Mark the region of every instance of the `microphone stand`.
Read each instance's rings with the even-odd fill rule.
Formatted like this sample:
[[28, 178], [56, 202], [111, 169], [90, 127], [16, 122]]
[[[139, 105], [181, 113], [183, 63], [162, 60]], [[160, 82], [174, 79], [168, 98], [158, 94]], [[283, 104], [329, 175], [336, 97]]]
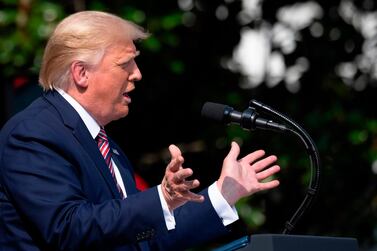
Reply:
[[290, 219], [285, 223], [285, 227], [282, 233], [285, 234], [289, 234], [294, 228], [299, 220], [303, 215], [308, 208], [313, 204], [314, 198], [319, 190], [320, 176], [320, 160], [319, 156], [318, 151], [314, 142], [306, 131], [294, 121], [283, 114], [260, 102], [252, 99], [249, 103], [249, 107], [253, 107], [257, 110], [275, 117], [280, 120], [284, 121], [284, 122], [289, 125], [286, 130], [299, 137], [304, 144], [310, 160], [311, 174], [311, 178], [309, 186], [304, 199], [298, 208]]
[[[309, 251], [316, 251], [320, 250], [327, 251], [359, 251], [357, 239], [353, 238], [300, 235], [289, 235], [299, 220], [305, 212], [313, 203], [316, 195], [319, 189], [320, 173], [320, 163], [318, 151], [313, 141], [306, 131], [290, 118], [260, 102], [255, 100], [251, 100], [247, 109], [242, 113], [235, 113], [235, 122], [240, 123], [243, 128], [252, 130], [257, 128], [282, 132], [288, 131], [298, 137], [304, 144], [310, 158], [311, 176], [310, 184], [303, 201], [290, 219], [285, 223], [285, 227], [282, 234], [258, 234], [249, 236], [245, 236], [213, 251], [232, 251], [236, 250], [251, 251], [300, 251], [304, 250]], [[285, 122], [280, 124], [273, 121], [260, 118], [258, 119], [258, 115], [257, 110]]]

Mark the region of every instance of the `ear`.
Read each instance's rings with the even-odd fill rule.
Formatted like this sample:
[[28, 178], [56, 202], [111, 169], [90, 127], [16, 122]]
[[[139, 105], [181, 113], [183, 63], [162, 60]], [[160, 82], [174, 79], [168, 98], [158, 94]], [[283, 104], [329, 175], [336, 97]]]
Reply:
[[71, 72], [74, 83], [76, 85], [81, 88], [86, 88], [88, 85], [88, 75], [87, 66], [81, 61], [74, 61], [71, 65]]

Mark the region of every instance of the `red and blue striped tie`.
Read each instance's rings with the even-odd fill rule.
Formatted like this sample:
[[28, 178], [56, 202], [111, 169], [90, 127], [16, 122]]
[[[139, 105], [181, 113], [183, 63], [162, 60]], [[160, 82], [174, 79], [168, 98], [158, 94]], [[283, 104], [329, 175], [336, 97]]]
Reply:
[[118, 183], [116, 178], [115, 175], [114, 167], [111, 160], [112, 154], [112, 153], [108, 140], [105, 130], [101, 127], [100, 131], [96, 138], [96, 140], [98, 144], [99, 149], [104, 158], [106, 163], [109, 168], [111, 174], [116, 184], [118, 190], [120, 194], [122, 199], [126, 198], [125, 197], [123, 192], [119, 184]]

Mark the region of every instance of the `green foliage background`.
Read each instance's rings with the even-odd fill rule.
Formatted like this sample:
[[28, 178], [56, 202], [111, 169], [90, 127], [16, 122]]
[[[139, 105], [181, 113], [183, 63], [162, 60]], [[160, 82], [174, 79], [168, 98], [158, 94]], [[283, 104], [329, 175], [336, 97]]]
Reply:
[[[271, 88], [263, 84], [254, 88], [246, 89], [239, 87], [243, 77], [220, 66], [222, 58], [231, 56], [240, 38], [240, 30], [245, 26], [238, 23], [235, 17], [242, 7], [239, 0], [219, 1], [199, 0], [193, 1], [195, 5], [190, 11], [181, 10], [176, 1], [131, 0], [127, 1], [84, 1], [0, 0], [0, 41], [1, 107], [0, 120], [2, 124], [13, 114], [24, 107], [40, 94], [41, 90], [37, 85], [39, 67], [46, 39], [58, 21], [68, 14], [84, 9], [108, 11], [133, 21], [146, 28], [152, 35], [149, 39], [137, 45], [142, 53], [138, 58], [143, 77], [132, 96], [133, 102], [130, 115], [126, 118], [109, 125], [109, 132], [123, 148], [134, 164], [136, 170], [152, 186], [160, 183], [167, 159], [167, 146], [171, 143], [179, 145], [185, 154], [185, 165], [193, 168], [196, 176], [204, 187], [212, 183], [219, 175], [222, 160], [229, 148], [230, 140], [236, 140], [242, 144], [242, 153], [262, 148], [268, 153], [277, 155], [283, 170], [278, 176], [281, 184], [278, 189], [244, 199], [237, 204], [241, 220], [232, 236], [194, 249], [205, 250], [219, 246], [235, 238], [252, 233], [280, 233], [286, 220], [290, 217], [301, 201], [308, 185], [310, 173], [306, 152], [298, 140], [289, 136], [260, 131], [245, 131], [237, 127], [216, 125], [203, 121], [200, 117], [200, 108], [206, 100], [230, 105], [239, 110], [245, 109], [250, 99], [255, 98], [288, 115], [306, 129], [316, 143], [322, 159], [322, 180], [320, 193], [313, 207], [299, 223], [294, 233], [327, 236], [345, 236], [357, 238], [362, 250], [371, 250], [377, 246], [377, 154], [376, 81], [365, 72], [366, 89], [358, 90], [346, 84], [335, 74], [334, 69], [338, 63], [355, 57], [362, 49], [363, 38], [353, 27], [332, 14], [342, 1], [335, 0], [317, 2], [325, 11], [320, 21], [324, 29], [323, 36], [314, 38], [304, 29], [296, 51], [286, 59], [291, 60], [296, 54], [303, 55], [310, 61], [310, 67], [301, 80], [301, 89], [295, 93], [288, 92], [283, 82]], [[277, 10], [282, 6], [299, 2], [289, 0], [271, 1], [265, 0], [263, 4], [263, 18], [272, 22], [276, 17]], [[214, 15], [219, 5], [226, 5], [229, 12], [227, 20], [220, 20]], [[377, 6], [371, 1], [364, 0], [353, 3], [366, 11], [375, 10]], [[334, 26], [342, 32], [336, 41], [328, 39]], [[355, 51], [347, 52], [343, 45], [351, 40], [355, 45]], [[247, 27], [254, 28], [257, 23], [250, 23]]]

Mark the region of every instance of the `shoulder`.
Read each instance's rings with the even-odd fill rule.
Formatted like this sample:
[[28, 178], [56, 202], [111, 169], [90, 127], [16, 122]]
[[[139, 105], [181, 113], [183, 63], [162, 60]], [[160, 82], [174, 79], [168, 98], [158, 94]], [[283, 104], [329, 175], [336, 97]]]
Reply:
[[32, 103], [26, 108], [9, 119], [3, 127], [0, 132], [0, 149], [4, 147], [2, 146], [11, 139], [17, 137], [18, 139], [25, 138], [24, 141], [29, 137], [43, 138], [49, 134], [56, 132], [55, 128], [63, 125], [57, 114], [51, 106], [43, 97], [39, 97]]

